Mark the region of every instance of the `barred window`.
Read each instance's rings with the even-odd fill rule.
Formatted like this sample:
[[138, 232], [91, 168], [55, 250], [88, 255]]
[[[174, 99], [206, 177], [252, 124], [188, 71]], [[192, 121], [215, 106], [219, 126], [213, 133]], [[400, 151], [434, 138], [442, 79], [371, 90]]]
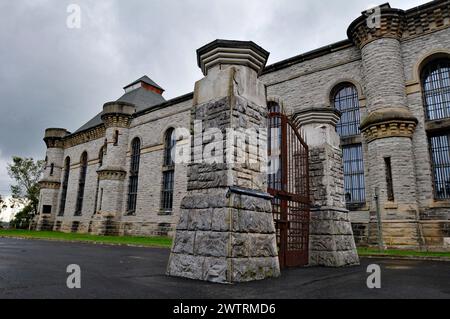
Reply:
[[139, 166], [140, 162], [140, 138], [135, 138], [132, 142], [132, 150], [130, 162], [129, 182], [128, 191], [128, 196], [127, 209], [129, 214], [133, 214], [136, 209], [137, 196], [138, 188]]
[[360, 205], [365, 203], [365, 184], [364, 169], [362, 148], [362, 144], [355, 144], [343, 146], [343, 161], [345, 197], [348, 206]]
[[342, 137], [352, 136], [360, 134], [360, 117], [359, 104], [358, 93], [354, 85], [350, 83], [343, 83], [335, 88], [333, 96], [333, 101], [334, 107], [342, 113], [341, 119], [340, 120], [336, 127], [338, 134]]
[[70, 170], [70, 157], [67, 157], [65, 161], [64, 172], [62, 187], [61, 196], [60, 201], [59, 216], [63, 216], [65, 211], [65, 207], [67, 194], [68, 185]]
[[429, 120], [436, 120], [450, 117], [450, 60], [446, 59], [438, 59], [426, 66], [422, 72], [422, 80], [423, 96], [426, 113], [426, 118]]
[[161, 214], [171, 214], [173, 210], [173, 202], [174, 180], [174, 162], [175, 164], [174, 152], [176, 144], [175, 129], [170, 129], [166, 132], [165, 139], [164, 157], [163, 170], [163, 174], [161, 196]]
[[164, 163], [164, 166], [173, 166], [174, 164], [174, 154], [176, 143], [175, 130], [173, 129], [169, 129], [166, 134], [165, 139]]
[[281, 156], [282, 133], [281, 130], [281, 109], [278, 103], [272, 102], [268, 102], [268, 111], [271, 115], [268, 120], [268, 139], [267, 137], [268, 145], [268, 188], [276, 190], [282, 190], [282, 179]]
[[84, 152], [81, 157], [80, 166], [80, 172], [78, 189], [76, 206], [75, 215], [76, 216], [81, 216], [84, 196], [84, 192], [86, 179], [88, 163], [88, 157], [86, 152]]
[[434, 178], [434, 183], [435, 199], [450, 199], [450, 131], [433, 136], [431, 136], [429, 140], [431, 156], [432, 160], [432, 166]]

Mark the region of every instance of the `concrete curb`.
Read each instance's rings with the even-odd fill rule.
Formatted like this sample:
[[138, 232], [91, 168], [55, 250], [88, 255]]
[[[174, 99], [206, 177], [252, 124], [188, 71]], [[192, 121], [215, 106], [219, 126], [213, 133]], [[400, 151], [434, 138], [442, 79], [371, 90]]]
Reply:
[[384, 255], [380, 255], [376, 254], [378, 255], [362, 255], [358, 256], [361, 258], [374, 259], [381, 259], [402, 260], [423, 261], [431, 261], [446, 262], [450, 262], [450, 257], [437, 257], [417, 256], [402, 256]]

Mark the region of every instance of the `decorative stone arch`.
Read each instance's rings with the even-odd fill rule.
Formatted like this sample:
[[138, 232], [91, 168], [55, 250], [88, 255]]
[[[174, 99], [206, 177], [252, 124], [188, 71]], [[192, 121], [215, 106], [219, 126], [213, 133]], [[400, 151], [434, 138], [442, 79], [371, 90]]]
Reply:
[[129, 140], [129, 142], [127, 146], [127, 150], [130, 155], [132, 151], [132, 146], [133, 142], [136, 138], [139, 139], [140, 143], [140, 148], [142, 151], [143, 147], [143, 139], [141, 135], [139, 134], [135, 134], [137, 135], [133, 135]]
[[434, 60], [441, 58], [446, 58], [450, 60], [450, 50], [443, 48], [438, 48], [440, 49], [435, 49], [428, 51], [419, 58], [414, 65], [412, 70], [413, 74], [413, 78], [412, 82], [419, 85], [420, 92], [422, 92], [421, 78], [421, 74], [424, 67], [428, 64]]
[[333, 96], [337, 87], [342, 84], [349, 83], [353, 85], [356, 89], [358, 94], [358, 99], [360, 103], [360, 107], [365, 107], [366, 103], [365, 102], [366, 98], [360, 82], [352, 78], [339, 78], [339, 79], [335, 81], [330, 85], [328, 87], [326, 91], [326, 96], [325, 98], [326, 102], [326, 106], [331, 107], [332, 107], [333, 103]]
[[168, 131], [171, 130], [176, 130], [177, 128], [171, 124], [167, 125], [166, 125], [162, 131], [160, 137], [159, 136], [160, 145], [166, 146], [165, 145], [165, 139]]
[[286, 114], [287, 108], [286, 110], [285, 102], [278, 96], [268, 96], [267, 99], [267, 103], [274, 102], [272, 103], [276, 103], [280, 106], [282, 113]]

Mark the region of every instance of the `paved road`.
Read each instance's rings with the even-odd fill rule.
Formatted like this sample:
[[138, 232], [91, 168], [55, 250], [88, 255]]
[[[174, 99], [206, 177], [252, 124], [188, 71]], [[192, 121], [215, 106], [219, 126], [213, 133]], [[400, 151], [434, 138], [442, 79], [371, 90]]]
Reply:
[[[362, 266], [340, 269], [316, 268], [291, 269], [283, 271], [281, 278], [238, 285], [219, 285], [168, 277], [164, 276], [169, 250], [162, 249], [126, 247], [11, 239], [0, 239], [0, 298], [186, 298], [262, 298], [266, 299], [281, 298], [450, 298], [450, 263], [440, 262], [377, 260], [362, 259]], [[382, 271], [382, 289], [371, 290], [366, 287], [366, 266], [373, 263], [380, 264]], [[66, 267], [70, 264], [79, 264], [82, 271], [82, 289], [71, 290], [66, 287]]]

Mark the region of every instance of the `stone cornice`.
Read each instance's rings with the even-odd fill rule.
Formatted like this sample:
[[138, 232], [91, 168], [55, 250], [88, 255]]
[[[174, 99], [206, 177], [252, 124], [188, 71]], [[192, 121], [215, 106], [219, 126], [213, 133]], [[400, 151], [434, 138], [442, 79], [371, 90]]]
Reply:
[[69, 133], [66, 129], [58, 128], [49, 128], [45, 130], [44, 141], [46, 144], [47, 148], [62, 148], [64, 147], [63, 138], [69, 134]]
[[404, 108], [384, 108], [372, 112], [361, 122], [361, 130], [364, 137], [368, 143], [378, 139], [394, 137], [405, 137], [412, 138], [413, 135], [418, 122], [418, 120], [412, 115], [408, 109]]
[[125, 179], [126, 175], [127, 174], [125, 170], [118, 168], [105, 168], [97, 171], [99, 180], [118, 180], [122, 181]]
[[387, 5], [381, 6], [380, 25], [370, 29], [368, 21], [369, 14], [364, 13], [349, 26], [347, 33], [349, 39], [351, 40], [360, 48], [373, 41], [382, 38], [387, 38], [406, 39], [410, 37], [414, 37], [428, 32], [441, 29], [450, 26], [450, 1], [433, 1], [421, 6], [406, 11], [391, 8]]
[[245, 65], [255, 70], [258, 74], [262, 71], [266, 64], [270, 52], [268, 52], [253, 42], [248, 41], [220, 40], [216, 40], [202, 47], [197, 50], [198, 64], [205, 76], [208, 74], [208, 70], [217, 65], [223, 64], [238, 65]]
[[107, 128], [111, 127], [115, 127], [128, 128], [131, 122], [132, 117], [136, 110], [136, 108], [134, 104], [123, 102], [119, 102], [111, 102], [104, 104], [102, 113], [101, 118]]
[[403, 35], [405, 21], [404, 16], [404, 11], [402, 10], [389, 8], [381, 8], [381, 15], [379, 19], [379, 25], [375, 27], [370, 27], [368, 22], [369, 16], [368, 14], [363, 14], [350, 25], [347, 32], [349, 38], [360, 48], [373, 41], [382, 38], [391, 38], [400, 39]]
[[297, 127], [302, 127], [300, 126], [315, 123], [330, 124], [334, 126], [339, 122], [341, 114], [338, 110], [330, 107], [325, 107], [317, 108], [314, 107], [310, 108], [304, 109], [293, 114], [292, 118]]
[[61, 183], [56, 181], [44, 180], [40, 180], [39, 183], [40, 189], [54, 189], [58, 190], [60, 187]]
[[74, 134], [71, 135], [65, 138], [63, 141], [64, 148], [69, 148], [78, 145], [82, 144], [87, 143], [94, 140], [105, 137], [106, 128], [105, 125], [99, 125], [89, 130]]

